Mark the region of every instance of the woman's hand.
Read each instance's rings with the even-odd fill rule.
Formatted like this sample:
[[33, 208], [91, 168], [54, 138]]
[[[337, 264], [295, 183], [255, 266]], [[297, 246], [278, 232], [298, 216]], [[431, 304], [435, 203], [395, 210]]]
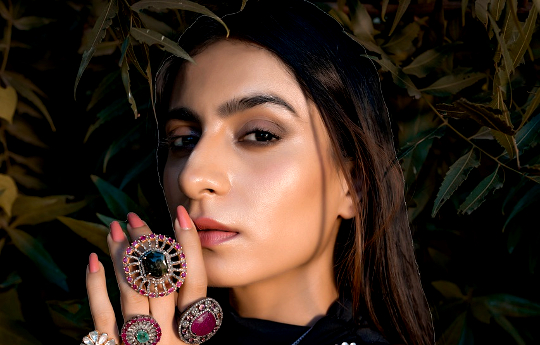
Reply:
[[[110, 226], [110, 232], [107, 239], [121, 296], [121, 306], [124, 322], [137, 315], [150, 315], [156, 319], [162, 329], [161, 343], [169, 345], [184, 344], [178, 334], [178, 324], [175, 316], [177, 308], [180, 313], [192, 304], [206, 296], [207, 288], [207, 280], [200, 242], [196, 229], [184, 206], [178, 206], [177, 215], [174, 225], [176, 240], [182, 246], [186, 257], [187, 271], [185, 282], [179, 290], [166, 296], [155, 298], [149, 298], [139, 294], [127, 283], [122, 262], [125, 251], [130, 245], [118, 222], [114, 221]], [[115, 340], [117, 344], [121, 344], [119, 329], [107, 291], [104, 267], [98, 260], [96, 254], [92, 253], [89, 259], [86, 282], [90, 308], [94, 323], [95, 329], [101, 333], [106, 333]], [[128, 213], [128, 232], [132, 240], [152, 233], [148, 226], [134, 213]]]

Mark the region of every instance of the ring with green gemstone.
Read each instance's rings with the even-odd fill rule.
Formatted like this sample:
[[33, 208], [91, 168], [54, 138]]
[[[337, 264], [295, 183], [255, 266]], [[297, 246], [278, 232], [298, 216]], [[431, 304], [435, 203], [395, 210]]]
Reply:
[[121, 332], [121, 337], [125, 345], [154, 345], [158, 343], [161, 337], [161, 328], [155, 319], [149, 315], [138, 315], [128, 320], [123, 326]]
[[81, 345], [116, 345], [116, 341], [113, 339], [108, 338], [108, 334], [106, 333], [101, 333], [96, 330], [94, 330], [84, 337], [82, 342]]
[[175, 291], [183, 285], [186, 275], [186, 260], [181, 245], [171, 238], [163, 235], [153, 234], [141, 236], [133, 242], [126, 250], [123, 259], [123, 263], [124, 271], [128, 284], [141, 295], [147, 296], [153, 298], [165, 296]]

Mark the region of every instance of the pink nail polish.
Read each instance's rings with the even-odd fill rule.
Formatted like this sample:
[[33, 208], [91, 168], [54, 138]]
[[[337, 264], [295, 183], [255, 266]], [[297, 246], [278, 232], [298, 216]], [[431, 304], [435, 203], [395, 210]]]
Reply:
[[179, 222], [180, 228], [184, 230], [188, 230], [191, 229], [191, 220], [186, 210], [183, 206], [178, 206], [177, 209], [177, 218]]
[[110, 226], [110, 230], [112, 239], [116, 242], [121, 242], [123, 241], [125, 237], [121, 227], [119, 223], [117, 221], [113, 221]]
[[129, 212], [127, 216], [129, 224], [132, 228], [138, 228], [144, 226], [145, 226], [145, 224], [140, 218], [138, 215], [132, 212]]
[[90, 273], [94, 273], [98, 271], [99, 269], [99, 261], [96, 253], [91, 253], [89, 257], [89, 265], [88, 263], [89, 271]]

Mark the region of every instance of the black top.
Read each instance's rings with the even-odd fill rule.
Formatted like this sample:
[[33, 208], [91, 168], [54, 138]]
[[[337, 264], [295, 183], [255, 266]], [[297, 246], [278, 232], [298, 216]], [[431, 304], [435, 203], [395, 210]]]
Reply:
[[224, 316], [221, 327], [217, 333], [203, 345], [221, 345], [225, 344], [246, 345], [292, 345], [297, 341], [296, 345], [340, 345], [344, 342], [349, 344], [356, 343], [356, 345], [367, 344], [383, 345], [388, 343], [379, 332], [368, 327], [366, 322], [354, 323], [352, 316], [351, 302], [346, 300], [336, 300], [329, 308], [327, 314], [317, 321], [313, 327], [292, 325], [265, 320], [250, 318], [242, 318], [226, 303], [221, 304], [224, 312]]

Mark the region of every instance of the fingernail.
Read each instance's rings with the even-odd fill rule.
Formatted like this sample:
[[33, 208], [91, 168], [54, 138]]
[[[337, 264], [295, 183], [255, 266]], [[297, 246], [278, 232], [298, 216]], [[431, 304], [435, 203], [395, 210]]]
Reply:
[[89, 271], [90, 273], [94, 273], [98, 271], [99, 269], [99, 261], [96, 253], [91, 253], [89, 257], [89, 265], [88, 263]]
[[140, 218], [138, 215], [132, 212], [129, 212], [127, 216], [129, 224], [132, 228], [138, 228], [144, 226], [145, 224]]
[[177, 209], [177, 218], [179, 222], [180, 228], [184, 230], [187, 230], [191, 229], [191, 220], [186, 210], [183, 206], [178, 206]]
[[117, 221], [113, 221], [110, 226], [111, 234], [112, 239], [116, 242], [122, 242], [124, 239], [125, 238], [124, 234], [120, 225]]

